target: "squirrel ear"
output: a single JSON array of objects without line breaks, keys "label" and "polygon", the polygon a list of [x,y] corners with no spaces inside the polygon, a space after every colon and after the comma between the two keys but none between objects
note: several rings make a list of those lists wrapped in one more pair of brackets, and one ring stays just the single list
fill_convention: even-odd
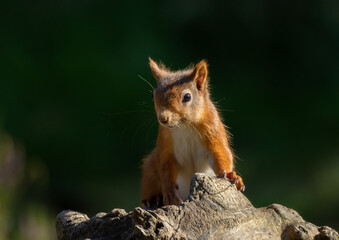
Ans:
[{"label": "squirrel ear", "polygon": [[197,88],[199,91],[203,91],[206,89],[207,81],[208,70],[207,69],[207,64],[205,60],[202,60],[196,65],[192,75],[193,77],[193,79],[196,83]]},{"label": "squirrel ear", "polygon": [[164,71],[160,68],[159,68],[158,64],[149,57],[149,63],[152,73],[154,77],[157,81],[164,76]]}]

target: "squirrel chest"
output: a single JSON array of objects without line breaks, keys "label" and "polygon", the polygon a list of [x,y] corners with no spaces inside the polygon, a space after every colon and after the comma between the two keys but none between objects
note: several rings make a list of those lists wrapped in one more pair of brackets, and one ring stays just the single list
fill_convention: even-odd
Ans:
[{"label": "squirrel chest", "polygon": [[191,126],[184,125],[174,129],[172,129],[173,146],[173,150],[177,165],[178,170],[178,174],[176,182],[179,187],[179,194],[182,199],[185,199],[189,194],[191,179],[195,172],[206,173],[211,175],[215,175],[213,168],[213,158],[209,151],[205,147],[202,141],[201,136],[197,129]]}]

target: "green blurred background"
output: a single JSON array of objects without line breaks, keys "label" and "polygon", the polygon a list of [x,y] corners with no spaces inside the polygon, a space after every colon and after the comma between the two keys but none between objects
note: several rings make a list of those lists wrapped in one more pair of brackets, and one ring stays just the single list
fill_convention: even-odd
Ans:
[{"label": "green blurred background", "polygon": [[214,0],[132,1],[9,1],[2,3],[0,48],[0,239],[56,239],[54,227],[56,214],[65,208],[85,212],[90,216],[101,211],[109,211],[114,208],[124,208],[128,211],[139,205],[141,159],[154,147],[157,131],[157,124],[153,109],[150,88],[138,75],[155,84],[148,65],[148,56],[163,62],[173,69],[183,68],[204,58],[209,61],[213,100],[217,102],[233,136],[233,147],[238,158],[237,169],[244,179],[246,186],[245,194],[257,208],[278,202],[296,210],[307,220],[317,224],[339,228],[339,1],[218,1]]}]

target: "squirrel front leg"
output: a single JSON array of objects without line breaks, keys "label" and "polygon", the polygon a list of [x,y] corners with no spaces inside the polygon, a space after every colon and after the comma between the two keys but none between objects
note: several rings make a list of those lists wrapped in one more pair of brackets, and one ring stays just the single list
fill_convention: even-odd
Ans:
[{"label": "squirrel front leg", "polygon": [[174,158],[173,154],[171,153],[162,153],[159,157],[157,165],[158,170],[160,178],[160,182],[162,191],[163,199],[163,204],[166,205],[179,205],[182,201],[178,193],[178,185],[176,184],[176,180],[178,172]]},{"label": "squirrel front leg", "polygon": [[238,190],[244,191],[245,190],[245,186],[241,177],[237,175],[235,171],[233,169],[233,155],[229,147],[227,146],[224,148],[215,147],[213,152],[212,153],[212,154],[214,158],[214,170],[217,176],[221,178],[228,178],[232,181],[231,182],[235,184]]},{"label": "squirrel front leg", "polygon": [[214,161],[214,164],[213,169],[216,175],[221,178],[226,178],[226,177],[230,179],[232,183],[236,184],[237,189],[243,191],[245,190],[245,186],[241,177],[237,175],[235,171],[234,170],[233,155],[231,150],[228,144],[226,136],[226,132],[225,134],[225,138],[208,138],[206,142],[207,142],[207,147],[211,153],[213,157]]}]

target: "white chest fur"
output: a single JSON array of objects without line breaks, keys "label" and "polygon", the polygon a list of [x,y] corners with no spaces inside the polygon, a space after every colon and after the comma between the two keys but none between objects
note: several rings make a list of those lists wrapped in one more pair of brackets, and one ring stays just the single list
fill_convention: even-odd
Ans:
[{"label": "white chest fur", "polygon": [[190,185],[191,179],[194,173],[199,172],[208,173],[206,174],[215,175],[213,169],[213,158],[209,151],[205,148],[202,142],[201,137],[199,133],[194,127],[190,126],[182,126],[172,130],[172,134],[174,145],[174,154],[177,162],[178,170],[177,184],[179,185],[179,193],[180,197],[184,200],[189,195]]}]

